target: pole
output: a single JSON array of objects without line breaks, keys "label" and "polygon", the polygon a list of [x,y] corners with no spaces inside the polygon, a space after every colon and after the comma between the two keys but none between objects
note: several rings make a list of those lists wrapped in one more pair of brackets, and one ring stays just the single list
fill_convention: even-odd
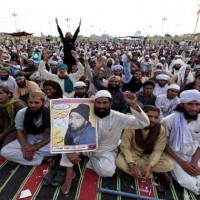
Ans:
[{"label": "pole", "polygon": [[119,196],[127,197],[132,198],[144,199],[149,200],[163,200],[165,199],[154,198],[152,197],[139,195],[130,193],[122,192],[108,189],[104,188],[99,188],[99,192],[110,194],[116,195]]},{"label": "pole", "polygon": [[16,18],[17,15],[14,11],[12,14],[14,18],[15,28],[17,33],[17,31]]}]

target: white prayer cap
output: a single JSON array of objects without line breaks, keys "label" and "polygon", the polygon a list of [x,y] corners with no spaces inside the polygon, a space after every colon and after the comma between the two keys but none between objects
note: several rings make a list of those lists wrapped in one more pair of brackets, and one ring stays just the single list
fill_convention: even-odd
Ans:
[{"label": "white prayer cap", "polygon": [[162,73],[162,70],[160,69],[156,69],[155,68],[154,73],[158,72]]},{"label": "white prayer cap", "polygon": [[170,89],[174,90],[178,90],[179,91],[180,90],[180,86],[176,84],[172,84],[168,87],[168,91]]},{"label": "white prayer cap", "polygon": [[194,69],[194,70],[199,69],[200,69],[200,65],[196,65]]},{"label": "white prayer cap", "polygon": [[156,53],[152,53],[151,56],[153,56],[157,57]]},{"label": "white prayer cap", "polygon": [[200,102],[200,92],[198,90],[194,89],[190,90],[186,90],[182,92],[181,91],[180,98],[181,103],[187,103],[195,100],[199,102]]},{"label": "white prayer cap", "polygon": [[53,56],[57,56],[57,53],[53,53]]},{"label": "white prayer cap", "polygon": [[82,87],[86,87],[86,85],[83,81],[79,81],[74,84],[74,88]]},{"label": "white prayer cap", "polygon": [[151,57],[148,55],[143,56],[146,58],[147,58]]},{"label": "white prayer cap", "polygon": [[100,97],[106,97],[111,99],[112,97],[110,92],[106,90],[102,90],[98,91],[95,95],[95,99],[99,98]]},{"label": "white prayer cap", "polygon": [[156,67],[158,66],[163,67],[163,64],[162,63],[158,63],[157,62]]},{"label": "white prayer cap", "polygon": [[160,60],[165,60],[165,57],[161,57]]},{"label": "white prayer cap", "polygon": [[171,77],[165,74],[160,74],[156,76],[156,79],[159,80],[169,80],[170,78]]},{"label": "white prayer cap", "polygon": [[112,67],[112,71],[119,70],[123,70],[123,66],[119,65],[115,65]]},{"label": "white prayer cap", "polygon": [[52,64],[57,65],[59,63],[56,61],[50,61],[49,64]]}]

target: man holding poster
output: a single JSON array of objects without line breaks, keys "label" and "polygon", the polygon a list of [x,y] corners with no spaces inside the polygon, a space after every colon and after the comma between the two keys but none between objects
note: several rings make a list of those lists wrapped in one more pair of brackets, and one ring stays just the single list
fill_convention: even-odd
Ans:
[{"label": "man holding poster", "polygon": [[[137,103],[136,96],[128,91],[124,92],[124,99],[126,103],[131,107],[132,115],[128,115],[121,113],[117,111],[111,110],[112,102],[112,97],[110,93],[106,90],[99,90],[95,96],[94,111],[97,118],[98,147],[95,151],[82,153],[90,158],[86,166],[86,167],[91,169],[95,171],[99,176],[108,177],[112,177],[115,172],[116,167],[115,162],[117,155],[117,151],[119,142],[123,129],[139,129],[147,127],[149,124],[149,120],[147,115],[140,108]],[[78,164],[81,160],[77,153],[70,153],[66,154],[62,154],[60,165],[66,167],[66,175],[65,180],[61,188],[63,194],[68,194],[71,187],[72,180],[75,178],[76,174],[73,168],[73,164]]]}]

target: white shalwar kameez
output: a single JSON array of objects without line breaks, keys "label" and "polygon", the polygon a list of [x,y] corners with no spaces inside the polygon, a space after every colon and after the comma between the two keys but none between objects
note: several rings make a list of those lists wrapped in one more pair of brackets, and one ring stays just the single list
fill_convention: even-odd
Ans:
[{"label": "white shalwar kameez", "polygon": [[[176,152],[175,153],[184,160],[188,162],[190,162],[192,158],[198,147],[200,147],[200,113],[197,120],[192,121],[187,124],[193,140],[194,141],[189,143],[189,142],[185,144],[181,144],[180,151]],[[177,182],[183,187],[193,192],[198,195],[200,194],[200,175],[198,176],[192,176],[186,173],[178,163],[173,159],[175,166],[174,170],[170,172],[172,173],[172,175]],[[169,139],[170,134],[177,134],[171,132],[173,122],[174,118],[174,113],[169,116],[165,118],[160,122],[165,126],[168,139]],[[200,159],[198,162],[198,166],[200,167]],[[168,141],[169,146],[171,146],[171,145]]]},{"label": "white shalwar kameez", "polygon": [[169,99],[167,98],[167,94],[164,94],[157,96],[155,103],[156,107],[158,107],[160,110],[160,114],[159,119],[161,120],[165,117],[166,117],[174,112],[175,107],[176,109],[177,104],[181,103],[180,102],[180,99],[178,97],[172,98],[174,99]]},{"label": "white shalwar kameez", "polygon": [[[112,110],[108,116],[103,118],[97,118],[97,123],[98,143],[98,147],[96,151],[85,153],[83,154],[88,156],[89,160],[86,167],[93,169],[99,176],[108,177],[112,177],[115,172],[116,167],[115,162],[117,154],[117,149],[123,129],[141,129],[149,125],[149,120],[147,116],[143,111],[139,112],[135,111],[131,107],[132,115],[128,115]],[[66,154],[62,154],[62,157],[60,165],[68,167],[72,167],[73,165],[68,159]]]}]

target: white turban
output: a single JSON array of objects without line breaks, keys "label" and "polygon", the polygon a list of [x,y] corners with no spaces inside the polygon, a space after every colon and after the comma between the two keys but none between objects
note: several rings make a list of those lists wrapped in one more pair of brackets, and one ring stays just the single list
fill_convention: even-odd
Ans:
[{"label": "white turban", "polygon": [[103,97],[112,98],[111,93],[109,91],[105,90],[102,90],[98,91],[95,95],[95,99],[100,98],[98,97]]},{"label": "white turban", "polygon": [[160,74],[156,76],[156,79],[159,80],[166,80],[166,81],[170,79],[170,76],[164,74]]},{"label": "white turban", "polygon": [[194,89],[190,90],[187,90],[183,91],[180,95],[180,99],[181,103],[187,103],[195,100],[199,102],[200,102],[200,92],[198,90]]},{"label": "white turban", "polygon": [[176,84],[172,84],[168,87],[168,91],[170,89],[174,90],[178,90],[179,91],[180,90],[180,86]]}]

